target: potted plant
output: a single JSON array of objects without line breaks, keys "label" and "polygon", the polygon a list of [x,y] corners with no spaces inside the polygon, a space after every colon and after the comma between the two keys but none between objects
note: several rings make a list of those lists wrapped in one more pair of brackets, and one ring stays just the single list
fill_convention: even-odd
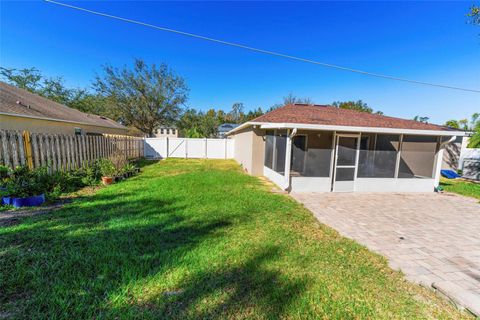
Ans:
[{"label": "potted plant", "polygon": [[135,167],[134,165],[130,163],[127,163],[123,166],[122,170],[124,177],[127,178],[131,176],[135,173]]},{"label": "potted plant", "polygon": [[111,160],[107,159],[100,159],[98,163],[99,167],[102,177],[102,182],[104,185],[108,185],[113,183],[114,177],[116,170]]},{"label": "potted plant", "polygon": [[38,172],[29,170],[27,166],[21,166],[12,171],[6,180],[5,186],[6,190],[2,191],[3,195],[2,203],[8,205],[13,205],[14,207],[35,206],[39,206],[45,202],[45,190],[46,186],[43,185],[44,173],[39,171]]}]

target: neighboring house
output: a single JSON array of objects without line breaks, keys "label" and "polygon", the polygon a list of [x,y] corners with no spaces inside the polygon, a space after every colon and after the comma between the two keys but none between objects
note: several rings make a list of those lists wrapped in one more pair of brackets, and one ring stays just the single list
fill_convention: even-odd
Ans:
[{"label": "neighboring house", "polygon": [[226,134],[235,137],[235,158],[251,175],[263,175],[283,189],[290,191],[305,192],[353,191],[366,192],[431,192],[438,186],[444,146],[458,136],[463,136],[464,132],[437,125],[320,105],[292,104],[277,109],[239,126]]},{"label": "neighboring house", "polygon": [[459,136],[452,142],[446,145],[443,157],[442,169],[447,169],[457,171],[462,171],[462,176],[465,178],[480,180],[480,148],[468,148],[469,139],[474,132],[466,132],[464,137]]},{"label": "neighboring house", "polygon": [[0,81],[0,129],[13,130],[27,130],[31,132],[44,133],[69,134],[126,134],[128,128],[106,117],[84,113],[40,96],[23,89],[18,88]]},{"label": "neighboring house", "polygon": [[239,126],[239,124],[228,123],[224,123],[219,126],[217,130],[217,134],[218,138],[225,138],[225,134],[230,131]]},{"label": "neighboring house", "polygon": [[156,129],[155,129],[153,137],[159,138],[161,137],[165,137],[174,138],[178,137],[178,129],[175,127],[169,127],[163,126]]}]

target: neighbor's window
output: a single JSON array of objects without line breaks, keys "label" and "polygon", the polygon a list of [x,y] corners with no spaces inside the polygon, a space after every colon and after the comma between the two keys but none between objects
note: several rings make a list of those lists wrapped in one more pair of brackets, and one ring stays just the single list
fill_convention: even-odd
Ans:
[{"label": "neighbor's window", "polygon": [[362,134],[361,138],[359,159],[357,176],[361,178],[395,178],[395,170],[398,150],[399,148],[399,135],[376,134]]},{"label": "neighbor's window", "polygon": [[332,141],[333,137],[331,132],[311,132],[304,135],[300,134],[294,137],[292,141],[292,155],[291,176],[317,177],[329,177],[330,173],[330,166],[332,151]]},{"label": "neighbor's window", "polygon": [[162,127],[160,130],[161,135],[162,134],[164,134],[164,129]]},{"label": "neighbor's window", "polygon": [[433,136],[421,136],[405,135],[403,138],[401,150],[401,159],[399,167],[399,178],[432,178],[434,175],[433,171],[434,167],[435,157],[437,150],[437,137]]},{"label": "neighbor's window", "polygon": [[174,134],[175,134],[175,129],[171,129],[171,133]]},{"label": "neighbor's window", "polygon": [[74,134],[77,135],[82,135],[82,129],[80,128],[74,128]]},{"label": "neighbor's window", "polygon": [[168,127],[166,130],[166,134],[169,134],[169,130],[170,131]]}]

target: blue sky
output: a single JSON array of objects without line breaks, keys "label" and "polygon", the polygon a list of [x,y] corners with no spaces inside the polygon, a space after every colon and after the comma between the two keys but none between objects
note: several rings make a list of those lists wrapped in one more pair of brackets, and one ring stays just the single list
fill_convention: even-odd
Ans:
[{"label": "blue sky", "polygon": [[[282,97],[292,93],[300,97],[310,97],[315,103],[326,104],[338,100],[363,100],[375,109],[392,116],[412,118],[416,115],[429,116],[431,122],[442,123],[446,120],[467,118],[474,112],[480,112],[480,94],[414,85],[364,76],[233,48],[83,13],[40,1],[1,2],[0,64],[4,67],[36,67],[49,76],[62,76],[69,86],[87,86],[105,63],[120,66],[131,63],[136,56],[150,63],[166,63],[187,80],[190,90],[189,106],[204,110],[212,107],[228,110],[234,102],[243,102],[247,110],[259,107],[266,108],[282,101]],[[466,23],[465,15],[472,2],[188,2],[86,2],[69,1],[70,4],[188,32],[339,65],[423,81],[480,89],[480,28]]]}]

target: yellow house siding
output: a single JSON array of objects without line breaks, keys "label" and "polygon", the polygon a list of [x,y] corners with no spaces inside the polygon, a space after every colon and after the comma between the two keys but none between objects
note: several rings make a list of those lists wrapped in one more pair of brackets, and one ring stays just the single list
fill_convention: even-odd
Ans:
[{"label": "yellow house siding", "polygon": [[9,130],[27,130],[31,132],[42,133],[71,134],[70,135],[75,133],[75,128],[81,128],[84,133],[94,133],[123,134],[127,134],[127,129],[104,127],[91,125],[66,122],[53,120],[47,120],[1,114],[0,117],[0,129]]}]

